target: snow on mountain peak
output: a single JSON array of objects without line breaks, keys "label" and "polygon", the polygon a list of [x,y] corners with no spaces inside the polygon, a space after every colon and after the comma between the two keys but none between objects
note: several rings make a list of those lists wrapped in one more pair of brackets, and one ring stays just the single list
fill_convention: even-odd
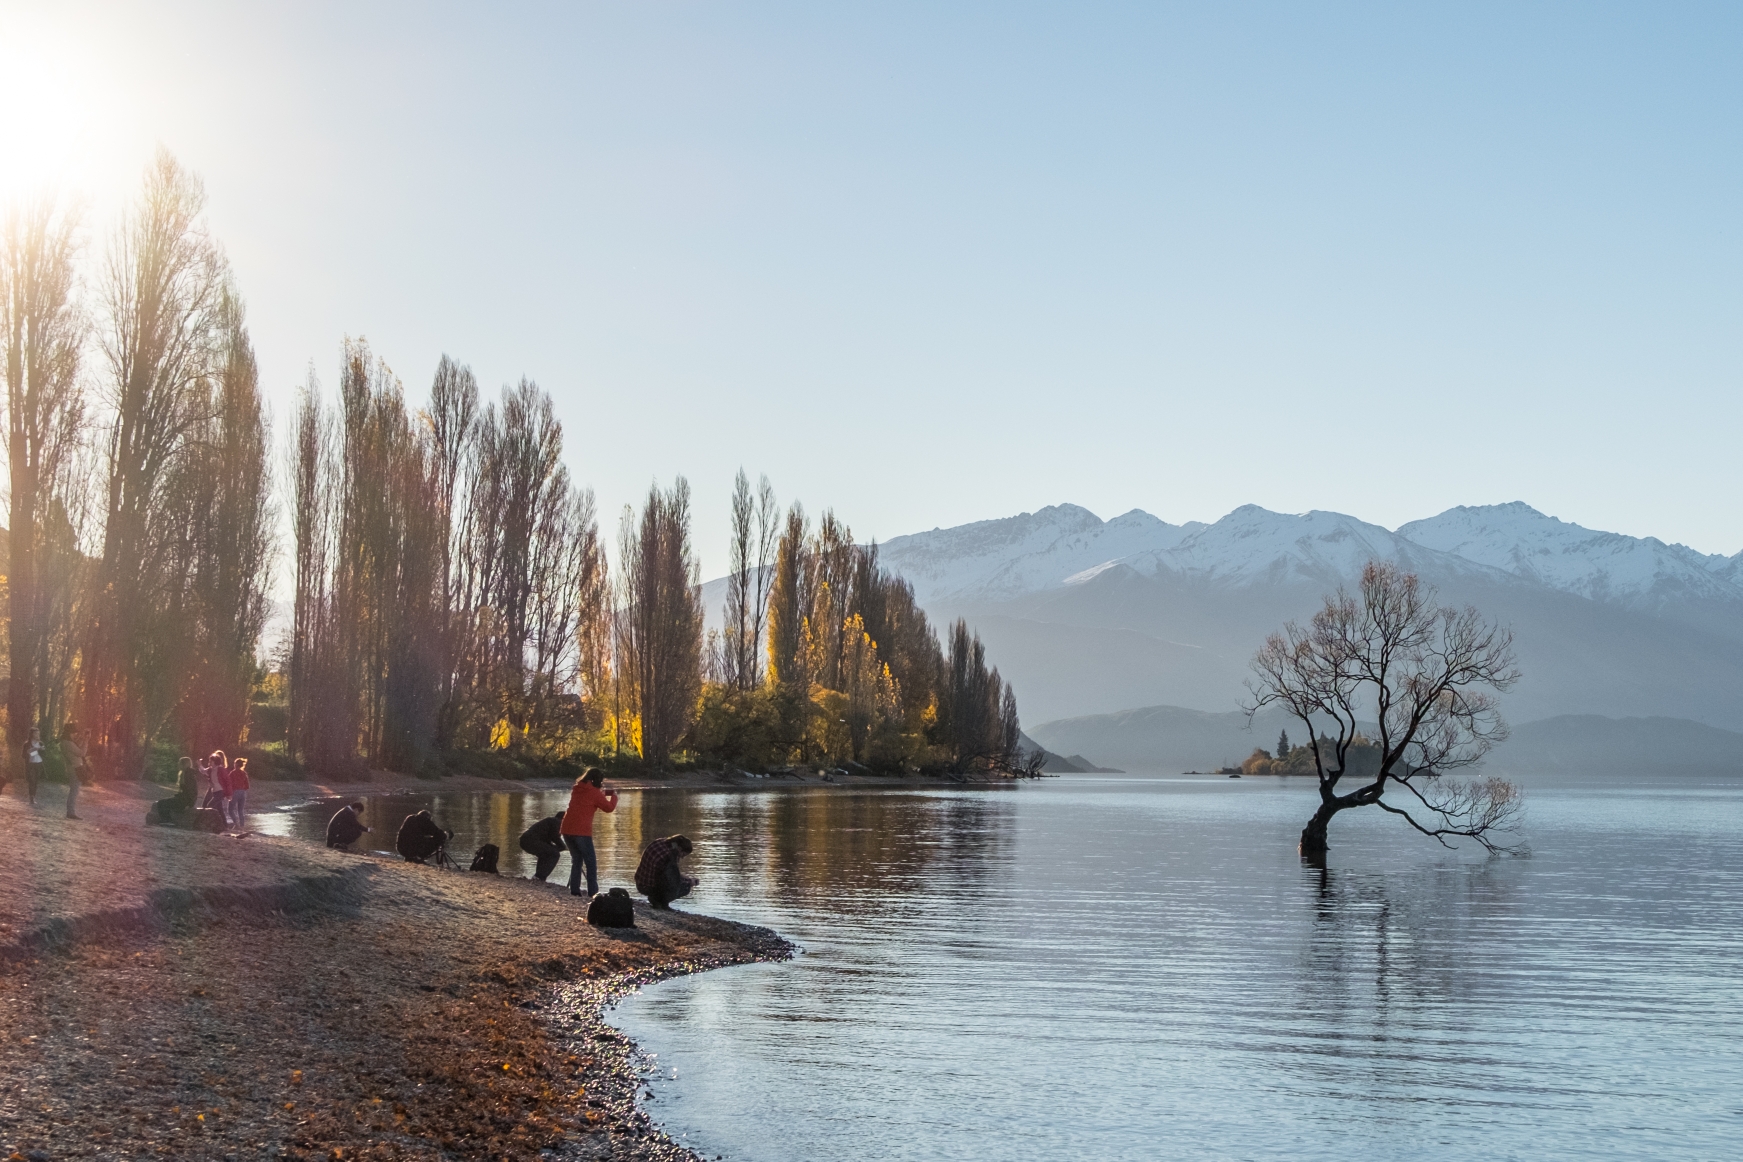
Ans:
[{"label": "snow on mountain peak", "polygon": [[879,548],[881,562],[911,582],[922,602],[954,597],[1002,597],[1058,586],[1089,569],[1167,547],[1198,525],[1176,526],[1136,509],[1105,522],[1089,511],[1076,505],[1063,504],[1012,517],[893,538]]},{"label": "snow on mountain peak", "polygon": [[1501,505],[1454,507],[1434,517],[1400,526],[1397,534],[1427,547],[1454,554],[1596,600],[1653,609],[1674,598],[1734,602],[1743,600],[1743,590],[1725,576],[1726,558],[1703,555],[1683,545],[1668,545],[1658,539],[1595,531],[1545,514],[1517,500]]},{"label": "snow on mountain peak", "polygon": [[1673,603],[1717,601],[1743,610],[1743,553],[1734,558],[1703,555],[1682,545],[1585,529],[1518,502],[1458,507],[1392,531],[1338,512],[1278,513],[1253,504],[1239,506],[1216,522],[1173,525],[1137,508],[1105,522],[1088,510],[1068,503],[1006,518],[895,538],[881,548],[883,562],[912,582],[920,599],[993,600],[1091,581],[1121,567],[1146,576],[1168,574],[1221,586],[1281,584],[1331,587],[1353,581],[1369,559],[1391,560],[1434,581],[1466,576],[1511,584],[1536,583],[1588,598],[1656,612]]},{"label": "snow on mountain peak", "polygon": [[1331,586],[1357,578],[1368,560],[1389,560],[1411,569],[1433,575],[1489,572],[1480,566],[1425,549],[1383,528],[1342,513],[1318,510],[1300,514],[1284,514],[1247,504],[1184,538],[1162,564],[1178,573],[1221,584],[1289,583],[1302,582]]}]

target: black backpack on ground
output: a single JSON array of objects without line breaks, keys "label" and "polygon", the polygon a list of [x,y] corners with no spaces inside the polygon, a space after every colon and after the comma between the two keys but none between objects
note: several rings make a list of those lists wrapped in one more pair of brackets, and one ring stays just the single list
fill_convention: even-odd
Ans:
[{"label": "black backpack on ground", "polygon": [[617,886],[608,892],[594,896],[589,905],[586,919],[590,925],[607,928],[635,928],[633,902],[627,890]]},{"label": "black backpack on ground", "polygon": [[498,863],[500,852],[498,845],[488,843],[477,849],[470,865],[470,871],[492,874],[498,874]]},{"label": "black backpack on ground", "polygon": [[225,822],[222,812],[215,808],[196,808],[193,813],[193,830],[211,833],[222,833],[225,829]]}]

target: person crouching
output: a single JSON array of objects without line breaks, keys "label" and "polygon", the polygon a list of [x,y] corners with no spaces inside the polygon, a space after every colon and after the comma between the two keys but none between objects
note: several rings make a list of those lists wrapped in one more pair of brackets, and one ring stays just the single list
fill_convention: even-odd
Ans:
[{"label": "person crouching", "polygon": [[698,878],[684,875],[680,866],[681,858],[692,853],[693,845],[687,837],[680,834],[654,840],[644,851],[635,875],[636,888],[647,896],[653,907],[664,910],[668,908],[671,901],[689,894],[699,882]]},{"label": "person crouching", "polygon": [[535,857],[536,866],[533,878],[540,882],[546,882],[565,849],[561,834],[561,825],[565,812],[560,811],[550,817],[537,821],[522,833],[519,839],[520,849]]},{"label": "person crouching", "polygon": [[444,829],[435,823],[428,810],[422,810],[405,817],[396,839],[396,848],[405,860],[420,864],[443,850],[448,839],[452,837],[452,831]]},{"label": "person crouching", "polygon": [[348,852],[353,844],[364,834],[369,833],[372,829],[362,823],[361,818],[364,807],[363,801],[355,801],[339,809],[331,818],[327,827],[326,842],[327,847]]}]

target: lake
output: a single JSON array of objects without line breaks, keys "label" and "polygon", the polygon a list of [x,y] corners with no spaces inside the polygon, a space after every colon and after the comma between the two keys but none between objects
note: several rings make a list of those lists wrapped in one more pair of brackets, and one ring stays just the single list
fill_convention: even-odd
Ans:
[{"label": "lake", "polygon": [[[680,830],[694,838],[702,887],[679,906],[773,926],[806,949],[795,962],[722,970],[655,986],[619,1006],[612,1019],[655,1057],[653,1116],[700,1152],[749,1162],[804,1159],[1475,1158],[1710,1158],[1733,1155],[1743,1132],[1743,786],[1692,781],[1656,789],[1559,781],[1528,784],[1527,858],[1488,858],[1479,848],[1450,853],[1379,812],[1349,812],[1334,821],[1329,869],[1303,869],[1292,848],[1314,792],[1301,781],[1075,775],[996,790],[641,792],[597,828],[604,883],[627,883],[642,842]],[[510,855],[519,828],[567,801],[564,793],[434,797],[461,850],[490,837]],[[388,826],[429,798],[372,801]],[[277,820],[286,832],[306,833],[310,811]]]}]

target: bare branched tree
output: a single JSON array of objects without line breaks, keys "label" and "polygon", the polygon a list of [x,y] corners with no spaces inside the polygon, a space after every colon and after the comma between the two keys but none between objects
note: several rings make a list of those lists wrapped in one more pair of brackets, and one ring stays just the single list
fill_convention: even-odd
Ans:
[{"label": "bare branched tree", "polygon": [[669,491],[652,488],[639,520],[622,534],[623,602],[622,669],[631,680],[634,704],[640,716],[642,758],[655,765],[664,765],[694,718],[701,681],[703,626],[699,578],[690,540],[690,493],[687,481],[680,476]]},{"label": "bare branched tree", "polygon": [[729,560],[724,617],[725,625],[719,641],[710,643],[710,669],[717,671],[716,680],[741,689],[754,687],[756,644],[752,627],[754,615],[753,576],[756,549],[755,510],[747,474],[741,467],[736,476],[731,505]]},{"label": "bare branched tree", "polygon": [[294,591],[288,679],[290,744],[293,753],[316,768],[330,769],[335,762],[347,760],[354,749],[336,738],[329,726],[338,712],[340,693],[335,652],[331,583],[336,534],[335,477],[335,439],[332,422],[322,406],[319,385],[311,369],[307,386],[300,393],[292,425],[287,470],[291,490],[294,549]]},{"label": "bare branched tree", "polygon": [[141,655],[154,644],[147,640],[152,606],[164,604],[163,586],[179,577],[170,560],[176,523],[167,506],[171,473],[211,414],[208,381],[216,354],[222,351],[227,274],[223,257],[200,223],[205,198],[201,183],[162,150],[148,169],[142,198],[115,237],[102,286],[108,315],[101,345],[110,369],[104,536],[95,589],[95,606],[80,674],[94,756],[114,771],[139,774],[148,727],[141,714]]},{"label": "bare branched tree", "polygon": [[[1463,781],[1446,776],[1474,765],[1508,733],[1494,697],[1518,681],[1510,631],[1486,621],[1474,608],[1437,607],[1433,590],[1388,562],[1369,562],[1355,596],[1339,590],[1304,628],[1294,623],[1270,637],[1254,658],[1249,715],[1267,706],[1279,705],[1302,723],[1318,772],[1320,805],[1300,836],[1302,857],[1320,863],[1327,852],[1327,827],[1337,812],[1371,805],[1404,818],[1416,830],[1449,845],[1454,838],[1471,838],[1492,852],[1507,850],[1500,841],[1516,824],[1522,804],[1518,788],[1502,780]],[[1357,720],[1372,717],[1378,724],[1379,769],[1370,779],[1340,794],[1353,749],[1363,742]]]},{"label": "bare branched tree", "polygon": [[947,664],[948,679],[944,702],[944,716],[953,769],[960,773],[982,768],[1012,770],[1020,763],[1020,727],[1014,694],[1004,683],[997,669],[987,666],[984,646],[977,633],[971,633],[965,621],[960,619],[952,626]]},{"label": "bare branched tree", "polygon": [[[49,716],[48,625],[60,591],[74,578],[58,578],[53,560],[54,527],[63,523],[69,469],[82,434],[85,412],[77,375],[86,326],[77,298],[78,212],[46,197],[10,208],[0,229],[0,342],[6,381],[5,399],[10,492],[7,585],[10,676],[6,709],[10,737],[15,741],[27,734],[28,725],[52,726]],[[21,748],[7,747],[13,761],[22,762]]]}]

